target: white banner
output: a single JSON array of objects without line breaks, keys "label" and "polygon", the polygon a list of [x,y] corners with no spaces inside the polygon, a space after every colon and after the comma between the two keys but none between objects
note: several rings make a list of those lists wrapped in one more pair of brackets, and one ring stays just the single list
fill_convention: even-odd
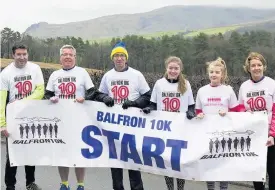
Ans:
[{"label": "white banner", "polygon": [[186,119],[185,114],[162,112],[152,112],[148,116],[135,107],[124,110],[118,106],[108,108],[103,103],[86,101],[82,104],[68,101],[61,101],[57,104],[53,104],[46,100],[40,101],[21,100],[8,105],[7,112],[7,127],[11,135],[8,141],[10,161],[13,166],[34,165],[81,167],[113,167],[138,170],[149,173],[200,181],[265,181],[266,171],[266,161],[267,149],[266,145],[268,130],[268,118],[265,112],[253,113],[229,113],[224,117],[217,115],[206,115],[203,120],[196,119],[190,120]]}]

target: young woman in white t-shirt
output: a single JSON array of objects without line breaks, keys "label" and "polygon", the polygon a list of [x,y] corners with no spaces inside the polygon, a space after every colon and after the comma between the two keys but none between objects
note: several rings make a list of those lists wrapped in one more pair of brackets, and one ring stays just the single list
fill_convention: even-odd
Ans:
[{"label": "young woman in white t-shirt", "polygon": [[[165,61],[166,72],[163,78],[157,80],[154,86],[151,97],[150,102],[150,106],[143,109],[143,112],[147,114],[152,110],[157,110],[173,112],[186,112],[187,119],[191,119],[195,117],[195,107],[193,95],[189,81],[187,81],[182,73],[183,68],[183,64],[180,58],[172,56]],[[174,181],[172,177],[165,176],[165,180],[167,185],[167,190],[174,190]],[[184,190],[185,179],[177,179],[177,190]]]},{"label": "young woman in white t-shirt", "polygon": [[[214,61],[207,63],[207,69],[210,81],[210,84],[204,86],[199,89],[197,94],[196,101],[196,113],[198,118],[203,119],[204,114],[217,114],[217,113],[221,116],[225,116],[227,111],[238,111],[239,109],[237,98],[231,86],[225,84],[227,77],[227,70],[225,62],[220,57]],[[220,190],[228,190],[228,182],[220,182]],[[208,190],[215,190],[215,182],[207,182],[207,186]]]},{"label": "young woman in white t-shirt", "polygon": [[[253,52],[248,55],[244,66],[244,70],[250,75],[250,79],[244,82],[241,86],[239,92],[239,101],[242,111],[250,111],[248,112],[261,111],[265,110],[268,112],[269,126],[269,133],[267,137],[267,141],[266,146],[268,147],[267,160],[267,171],[269,178],[269,190],[275,190],[275,148],[274,144],[275,130],[275,81],[269,77],[264,75],[264,71],[266,70],[267,66],[266,60],[264,58],[260,53]],[[263,182],[254,182],[254,190],[264,190],[265,186]]]}]

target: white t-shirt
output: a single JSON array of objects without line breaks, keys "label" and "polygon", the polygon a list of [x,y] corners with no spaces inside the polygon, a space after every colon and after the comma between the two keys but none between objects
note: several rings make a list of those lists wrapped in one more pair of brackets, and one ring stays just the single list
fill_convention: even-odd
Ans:
[{"label": "white t-shirt", "polygon": [[99,91],[106,94],[114,99],[116,105],[117,104],[122,104],[127,100],[134,101],[140,97],[142,95],[150,90],[150,88],[143,75],[141,72],[134,69],[128,66],[128,70],[123,72],[118,72],[114,69],[111,70],[104,74],[100,84]]},{"label": "white t-shirt", "polygon": [[162,78],[158,80],[157,80],[155,84],[152,92],[151,99],[150,101],[156,103],[157,105],[157,110],[173,112],[185,112],[188,110],[188,106],[194,104],[194,100],[192,91],[190,83],[186,79],[187,88],[186,92],[182,95],[178,90],[178,83],[170,83],[165,79],[167,78]]},{"label": "white t-shirt", "polygon": [[85,91],[91,88],[95,86],[94,85],[87,71],[83,68],[76,66],[70,70],[66,70],[60,69],[52,73],[49,79],[46,89],[55,93],[55,96],[59,97],[61,99],[73,99],[81,97],[85,97]]},{"label": "white t-shirt", "polygon": [[249,80],[245,81],[241,86],[239,92],[239,103],[243,105],[244,105],[246,110],[252,110],[256,111],[267,110],[269,114],[269,121],[271,121],[273,104],[275,103],[275,81],[269,77],[265,76],[265,78],[261,81],[257,83],[252,82],[254,81]]},{"label": "white t-shirt", "polygon": [[198,91],[196,99],[196,109],[202,110],[203,113],[212,114],[216,114],[220,111],[219,110],[227,112],[229,109],[238,106],[238,102],[235,93],[230,85],[222,85],[215,87],[213,87],[209,84],[200,88]]},{"label": "white t-shirt", "polygon": [[24,98],[30,96],[34,91],[37,85],[43,85],[44,83],[43,75],[41,69],[38,65],[31,62],[27,62],[24,68],[19,68],[15,67],[15,62],[11,62],[0,74],[1,82],[0,90],[4,90],[9,91],[9,96],[8,98],[9,102],[18,99]]}]

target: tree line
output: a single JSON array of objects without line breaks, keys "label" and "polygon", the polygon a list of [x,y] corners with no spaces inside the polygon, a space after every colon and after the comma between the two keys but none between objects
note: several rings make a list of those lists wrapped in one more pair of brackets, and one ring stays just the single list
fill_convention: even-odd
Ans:
[{"label": "tree line", "polygon": [[29,60],[50,63],[59,63],[59,50],[65,44],[71,44],[77,49],[77,64],[80,66],[94,69],[107,70],[113,67],[110,58],[110,53],[114,44],[119,41],[124,41],[129,54],[129,65],[143,72],[163,73],[164,69],[164,59],[171,55],[180,57],[184,64],[184,71],[188,76],[195,75],[204,75],[206,71],[205,63],[220,57],[224,59],[227,65],[229,75],[240,76],[244,75],[242,67],[249,52],[256,51],[264,55],[268,63],[267,75],[275,76],[275,33],[264,31],[253,31],[242,33],[234,32],[224,35],[220,33],[216,35],[208,35],[201,33],[197,36],[191,38],[187,38],[181,35],[165,36],[155,38],[147,39],[141,36],[133,35],[128,35],[122,38],[114,38],[109,42],[93,42],[74,37],[38,39],[28,35],[23,35],[16,31],[14,31],[10,28],[4,28],[1,32],[1,58],[12,58],[11,47],[16,43],[23,43],[29,47]]}]

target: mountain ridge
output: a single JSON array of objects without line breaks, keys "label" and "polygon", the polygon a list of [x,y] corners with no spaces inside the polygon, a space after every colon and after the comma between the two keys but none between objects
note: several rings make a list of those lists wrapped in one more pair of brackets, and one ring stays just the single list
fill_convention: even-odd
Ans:
[{"label": "mountain ridge", "polygon": [[141,13],[125,14],[119,14],[107,15],[91,19],[80,21],[70,22],[63,24],[50,24],[46,22],[39,22],[28,27],[25,33],[39,38],[58,37],[64,37],[69,36],[80,37],[87,40],[107,37],[119,37],[131,34],[141,35],[150,33],[177,30],[195,30],[232,25],[242,23],[255,22],[270,19],[275,19],[275,9],[260,9],[240,7],[237,8],[221,6],[194,6],[174,5],[164,7]]}]

